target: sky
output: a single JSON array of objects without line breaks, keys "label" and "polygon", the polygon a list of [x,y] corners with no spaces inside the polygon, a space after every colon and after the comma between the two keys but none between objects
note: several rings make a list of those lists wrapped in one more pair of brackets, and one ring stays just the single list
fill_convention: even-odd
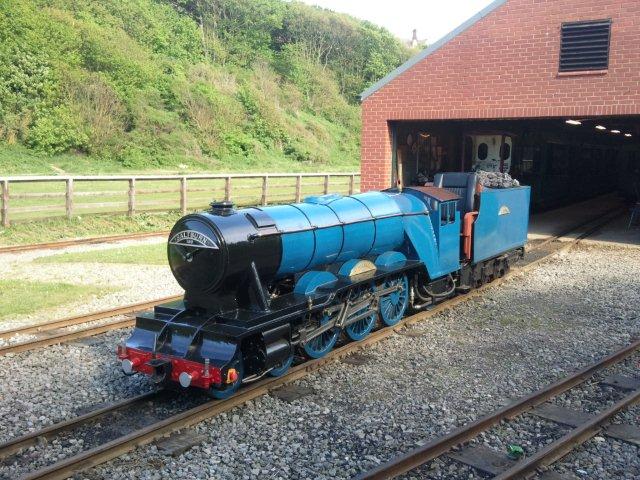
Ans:
[{"label": "sky", "polygon": [[305,3],[318,6],[357,17],[385,27],[401,39],[410,40],[413,28],[417,29],[418,39],[432,43],[445,35],[486,6],[490,4],[493,0],[355,0],[301,0]]}]

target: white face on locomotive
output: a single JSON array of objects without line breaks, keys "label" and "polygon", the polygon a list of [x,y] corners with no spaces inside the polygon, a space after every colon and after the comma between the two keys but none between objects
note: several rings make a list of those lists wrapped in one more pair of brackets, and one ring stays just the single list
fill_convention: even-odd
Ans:
[{"label": "white face on locomotive", "polygon": [[511,168],[512,148],[512,139],[510,136],[497,134],[499,135],[472,135],[474,151],[472,169],[475,171],[481,170],[491,172],[496,172],[509,173]]}]

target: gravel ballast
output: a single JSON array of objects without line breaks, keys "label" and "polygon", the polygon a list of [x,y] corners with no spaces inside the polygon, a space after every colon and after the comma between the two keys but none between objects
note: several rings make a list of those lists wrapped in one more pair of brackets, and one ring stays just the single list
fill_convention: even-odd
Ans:
[{"label": "gravel ballast", "polygon": [[[488,291],[484,295],[414,326],[412,335],[399,334],[366,349],[365,362],[337,362],[295,383],[313,392],[291,403],[269,394],[194,427],[210,440],[177,457],[165,457],[152,444],[75,477],[124,479],[181,478],[349,478],[415,446],[473,420],[513,399],[539,388],[622,347],[639,334],[640,286],[637,282],[640,260],[627,250],[598,247],[578,248]],[[1,381],[12,389],[0,405],[2,436],[8,438],[26,428],[34,428],[68,417],[78,408],[147,391],[152,387],[142,376],[122,377],[115,360],[114,349],[124,330],[99,337],[103,341],[90,346],[59,346],[0,359]],[[629,478],[616,473],[639,467],[638,447],[626,447],[635,451],[635,457],[623,454],[606,458],[610,464],[601,477],[596,466],[605,463],[580,459],[566,465],[569,472],[587,471],[587,478]],[[532,448],[546,443],[557,434],[541,420],[527,420],[539,436],[503,430],[500,435],[482,440],[498,449],[513,440],[531,443]],[[445,459],[434,463],[422,472],[428,478],[473,478],[468,468]]]}]

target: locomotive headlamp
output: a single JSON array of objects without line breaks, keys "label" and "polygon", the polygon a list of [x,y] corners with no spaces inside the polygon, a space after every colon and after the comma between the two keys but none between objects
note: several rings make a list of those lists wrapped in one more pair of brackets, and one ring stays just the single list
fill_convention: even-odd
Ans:
[{"label": "locomotive headlamp", "polygon": [[191,375],[186,372],[182,372],[179,376],[179,382],[182,387],[185,388],[189,387],[191,383],[192,379]]},{"label": "locomotive headlamp", "polygon": [[189,387],[193,382],[197,381],[200,377],[199,371],[193,371],[189,373],[185,371],[180,373],[178,378],[180,385],[185,388]]},{"label": "locomotive headlamp", "polygon": [[123,359],[121,363],[121,367],[123,371],[126,375],[131,375],[135,373],[134,368],[138,362],[133,361],[129,359]]},{"label": "locomotive headlamp", "polygon": [[179,382],[182,387],[185,388],[189,387],[192,381],[192,376],[186,372],[182,372],[179,376]]}]

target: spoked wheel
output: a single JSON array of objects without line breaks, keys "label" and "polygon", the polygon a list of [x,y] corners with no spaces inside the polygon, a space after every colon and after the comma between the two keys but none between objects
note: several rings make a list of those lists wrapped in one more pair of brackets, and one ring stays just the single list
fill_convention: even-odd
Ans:
[{"label": "spoked wheel", "polygon": [[[232,368],[236,370],[235,380],[229,383],[223,383],[221,387],[211,386],[208,391],[209,395],[217,399],[226,399],[232,396],[239,388],[241,386],[244,372],[242,356],[240,355],[231,363],[230,369]],[[223,377],[223,381],[228,379]]]},{"label": "spoked wheel", "polygon": [[279,377],[283,375],[288,371],[291,366],[293,362],[294,357],[293,353],[279,365],[270,370],[269,375],[275,377]]},{"label": "spoked wheel", "polygon": [[[364,338],[371,332],[375,325],[377,320],[377,313],[372,313],[372,314],[347,326],[344,331],[350,339],[356,341],[362,340]],[[367,293],[373,291],[373,287],[364,286],[363,288],[352,290],[349,295],[349,301],[355,301]],[[370,306],[366,306],[361,309],[350,316],[352,318],[365,312]]]},{"label": "spoked wheel", "polygon": [[[339,330],[334,328],[324,332],[308,341],[303,347],[306,354],[312,358],[320,358],[327,354],[334,346],[339,336]],[[330,321],[333,317],[327,313],[323,313],[320,318],[319,325],[323,325]]]},{"label": "spoked wheel", "polygon": [[398,323],[403,317],[408,305],[409,297],[409,289],[407,275],[399,275],[401,276],[391,277],[385,281],[380,288],[385,289],[397,287],[397,290],[381,297],[379,301],[380,314],[383,322],[388,326],[392,326]]}]

